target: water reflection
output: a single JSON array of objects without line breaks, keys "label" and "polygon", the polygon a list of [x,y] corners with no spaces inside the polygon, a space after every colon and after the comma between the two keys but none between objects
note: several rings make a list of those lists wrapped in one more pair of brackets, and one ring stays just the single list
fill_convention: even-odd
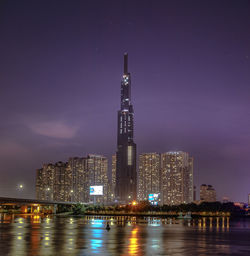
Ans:
[{"label": "water reflection", "polygon": [[[76,218],[72,217],[63,218],[59,217],[41,218],[41,216],[33,216],[25,215],[19,216],[3,214],[0,217],[0,255],[41,255],[58,255],[62,256],[67,255],[163,255],[205,255],[228,254],[232,253],[242,255],[250,255],[250,220],[238,221],[230,221],[229,217],[204,217],[199,219],[187,220],[179,220],[167,218],[140,218],[124,216],[111,217],[89,216]],[[108,220],[111,228],[108,232],[105,228]]]},{"label": "water reflection", "polygon": [[138,227],[136,227],[131,231],[129,240],[128,251],[129,255],[138,255],[138,239],[137,237]]}]

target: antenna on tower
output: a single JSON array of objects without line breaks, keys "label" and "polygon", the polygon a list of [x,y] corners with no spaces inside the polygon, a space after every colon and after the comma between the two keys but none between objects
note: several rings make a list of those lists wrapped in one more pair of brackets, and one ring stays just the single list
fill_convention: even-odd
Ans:
[{"label": "antenna on tower", "polygon": [[128,72],[128,53],[125,53],[124,56],[124,74],[127,74]]}]

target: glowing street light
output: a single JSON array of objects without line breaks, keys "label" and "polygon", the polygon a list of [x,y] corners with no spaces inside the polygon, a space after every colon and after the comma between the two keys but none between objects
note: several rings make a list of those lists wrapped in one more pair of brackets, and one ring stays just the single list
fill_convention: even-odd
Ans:
[{"label": "glowing street light", "polygon": [[24,186],[23,184],[18,184],[17,187],[19,190],[23,190]]},{"label": "glowing street light", "polygon": [[134,201],[132,203],[133,206],[137,205],[137,203],[138,202]]}]

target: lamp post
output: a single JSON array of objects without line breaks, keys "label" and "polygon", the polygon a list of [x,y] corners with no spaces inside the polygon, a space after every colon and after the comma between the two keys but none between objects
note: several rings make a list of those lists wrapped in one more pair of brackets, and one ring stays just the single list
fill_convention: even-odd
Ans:
[{"label": "lamp post", "polygon": [[75,191],[71,189],[70,192],[70,199],[72,203],[72,196],[74,192]]}]

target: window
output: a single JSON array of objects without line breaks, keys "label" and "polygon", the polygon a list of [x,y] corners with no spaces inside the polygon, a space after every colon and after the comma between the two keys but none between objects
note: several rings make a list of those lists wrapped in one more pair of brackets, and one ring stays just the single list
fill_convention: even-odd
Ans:
[{"label": "window", "polygon": [[132,159],[133,161],[132,157],[133,147],[132,146],[128,146],[128,165],[131,166],[132,164]]}]

